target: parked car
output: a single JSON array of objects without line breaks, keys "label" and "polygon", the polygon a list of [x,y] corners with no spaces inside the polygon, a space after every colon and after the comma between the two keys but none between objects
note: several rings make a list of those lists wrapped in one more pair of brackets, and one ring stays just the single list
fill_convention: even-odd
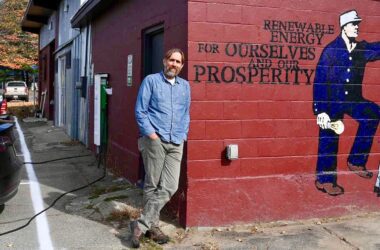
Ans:
[{"label": "parked car", "polygon": [[15,125],[11,118],[1,119],[0,122],[0,212],[4,209],[5,203],[9,201],[13,197],[16,195],[20,183],[21,175],[21,170],[22,164],[16,155],[15,142],[16,135],[14,129]]},{"label": "parked car", "polygon": [[25,82],[23,81],[9,81],[11,82],[7,82],[5,86],[5,92],[4,94],[6,99],[9,100],[13,99],[14,100],[23,99],[21,100],[29,101],[29,93],[28,88]]},{"label": "parked car", "polygon": [[7,119],[8,117],[7,101],[5,97],[4,98],[4,94],[0,94],[0,119]]}]

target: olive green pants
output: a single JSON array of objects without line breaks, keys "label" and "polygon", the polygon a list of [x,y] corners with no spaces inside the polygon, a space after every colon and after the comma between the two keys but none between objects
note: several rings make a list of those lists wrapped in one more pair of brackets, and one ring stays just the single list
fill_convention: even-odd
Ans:
[{"label": "olive green pants", "polygon": [[142,155],[145,172],[145,177],[143,193],[143,204],[144,206],[142,214],[138,220],[138,225],[142,232],[144,233],[153,226],[158,226],[160,211],[178,189],[178,185],[183,151],[183,143],[179,145],[164,142],[159,139],[153,140],[146,136],[138,138],[138,148]]}]

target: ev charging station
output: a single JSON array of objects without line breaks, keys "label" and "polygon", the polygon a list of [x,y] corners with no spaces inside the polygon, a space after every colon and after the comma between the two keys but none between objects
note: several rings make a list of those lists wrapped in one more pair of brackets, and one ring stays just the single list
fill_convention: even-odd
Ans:
[{"label": "ev charging station", "polygon": [[94,144],[99,148],[103,144],[107,144],[107,95],[112,95],[112,88],[109,88],[108,84],[109,74],[105,73],[95,74],[94,81]]}]

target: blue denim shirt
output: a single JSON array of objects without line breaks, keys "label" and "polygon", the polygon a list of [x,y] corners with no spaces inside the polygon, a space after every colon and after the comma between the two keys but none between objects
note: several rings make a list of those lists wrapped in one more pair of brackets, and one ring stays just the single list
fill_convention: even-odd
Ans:
[{"label": "blue denim shirt", "polygon": [[380,42],[369,43],[365,41],[358,42],[354,50],[350,53],[347,49],[346,45],[342,37],[338,36],[336,39],[326,46],[322,53],[317,66],[315,75],[313,95],[314,95],[313,110],[315,115],[325,112],[331,117],[339,117],[343,114],[340,109],[342,103],[349,102],[360,102],[363,100],[362,89],[362,83],[367,62],[380,60]]},{"label": "blue denim shirt", "polygon": [[190,106],[190,86],[187,81],[177,76],[174,85],[170,84],[162,73],[159,73],[148,75],[143,81],[140,87],[135,108],[135,114],[141,137],[142,136],[146,136],[156,132],[163,141],[170,142],[177,144],[181,144],[185,140],[187,140],[190,118],[189,110]]}]

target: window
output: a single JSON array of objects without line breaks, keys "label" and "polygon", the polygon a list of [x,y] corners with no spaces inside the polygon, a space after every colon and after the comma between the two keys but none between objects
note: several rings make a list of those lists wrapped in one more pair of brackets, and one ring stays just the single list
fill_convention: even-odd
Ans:
[{"label": "window", "polygon": [[42,66],[41,64],[42,68],[42,73],[41,71],[43,78],[44,82],[47,78],[47,69],[46,71],[47,65],[47,60],[45,54],[42,59]]},{"label": "window", "polygon": [[65,54],[66,60],[66,69],[71,69],[71,50],[69,51]]},{"label": "window", "polygon": [[17,82],[9,82],[7,83],[7,87],[26,87],[26,83],[24,82],[19,81]]}]

